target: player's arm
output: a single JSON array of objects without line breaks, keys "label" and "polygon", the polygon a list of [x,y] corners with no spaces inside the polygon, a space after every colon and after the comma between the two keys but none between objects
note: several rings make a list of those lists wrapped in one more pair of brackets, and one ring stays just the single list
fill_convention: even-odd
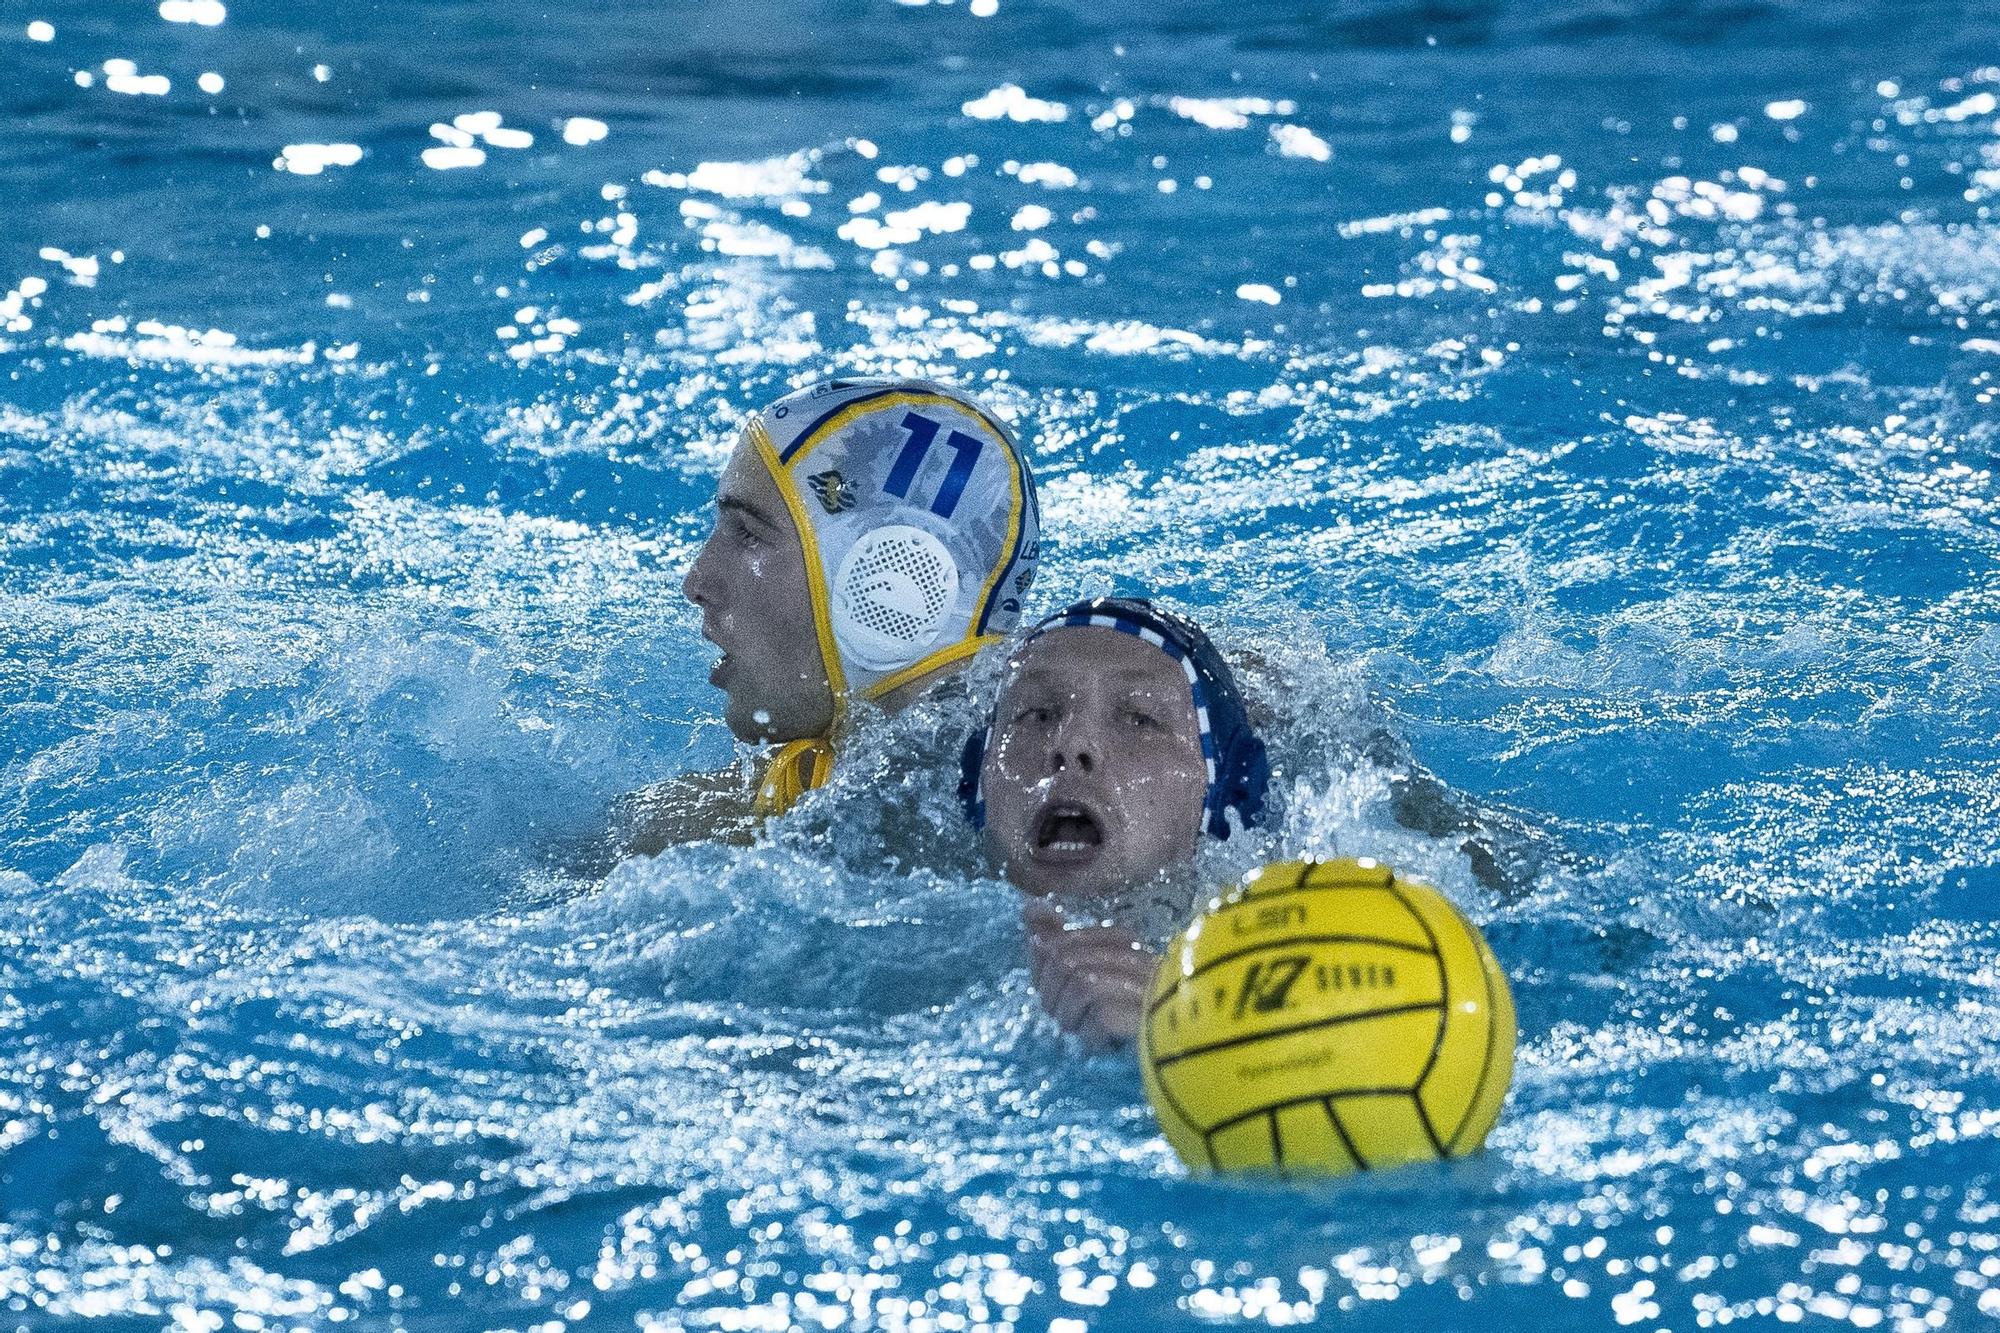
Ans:
[{"label": "player's arm", "polygon": [[1031,977],[1044,1010],[1066,1031],[1076,1035],[1088,1050],[1106,1050],[1130,1043],[1139,1034],[1148,992],[1159,964],[1159,955],[1145,948],[1134,933],[1119,927],[1069,925],[1059,909],[1042,900],[1029,898],[1021,912],[1028,937]]},{"label": "player's arm", "polygon": [[1522,820],[1452,789],[1420,766],[1413,764],[1391,778],[1391,814],[1405,827],[1435,838],[1453,838],[1468,860],[1473,876],[1488,889],[1512,899],[1526,893],[1549,855],[1548,838]]},{"label": "player's arm", "polygon": [[739,769],[730,769],[682,774],[623,795],[613,804],[605,839],[614,856],[655,855],[667,847],[705,840],[748,843],[756,826],[751,794]]}]

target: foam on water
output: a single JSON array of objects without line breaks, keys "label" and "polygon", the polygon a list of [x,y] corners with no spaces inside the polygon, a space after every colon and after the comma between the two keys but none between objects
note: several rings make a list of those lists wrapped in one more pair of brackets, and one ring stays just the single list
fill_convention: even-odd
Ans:
[{"label": "foam on water", "polygon": [[[130,1327],[1149,1328],[1207,1323],[1694,1328],[1796,1322],[1919,1330],[2000,1314],[1996,695],[2000,116],[1992,18],[1949,5],[1590,6],[1053,8],[1024,2],[686,9],[418,3],[327,18],[308,6],[191,4],[123,14],[51,0],[0,32],[12,129],[0,167],[0,1323],[122,1317]],[[1523,1033],[1514,1099],[1483,1158],[1320,1189],[1187,1180],[1155,1133],[1129,1058],[1079,1059],[1049,1027],[1027,982],[1015,902],[959,824],[952,762],[993,681],[868,726],[829,786],[747,849],[702,844],[597,869],[588,851],[613,796],[669,773],[735,761],[681,580],[739,414],[827,370],[934,375],[968,385],[1023,425],[1042,484],[1047,561],[1036,604],[1142,589],[1188,605],[1236,655],[1274,743],[1273,825],[1203,851],[1205,881],[1282,854],[1375,854],[1432,879],[1483,925],[1514,980]]]}]

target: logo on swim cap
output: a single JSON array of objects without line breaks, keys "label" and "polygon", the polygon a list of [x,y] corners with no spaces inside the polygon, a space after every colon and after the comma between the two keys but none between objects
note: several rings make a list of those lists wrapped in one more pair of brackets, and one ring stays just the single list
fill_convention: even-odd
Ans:
[{"label": "logo on swim cap", "polygon": [[810,475],[807,480],[822,506],[830,514],[840,513],[857,507],[858,499],[837,470],[830,470]]},{"label": "logo on swim cap", "polygon": [[888,525],[865,533],[847,552],[834,579],[832,609],[835,634],[845,651],[864,667],[879,671],[893,670],[919,659],[933,646],[945,616],[957,596],[959,577],[956,563],[940,541],[924,529],[907,525]]}]

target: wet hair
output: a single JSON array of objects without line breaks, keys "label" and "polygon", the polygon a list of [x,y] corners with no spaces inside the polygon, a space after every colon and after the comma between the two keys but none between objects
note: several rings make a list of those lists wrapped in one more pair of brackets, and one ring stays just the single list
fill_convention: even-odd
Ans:
[{"label": "wet hair", "polygon": [[[1190,620],[1135,596],[1087,599],[1040,621],[1025,637],[1023,646],[1059,628],[1087,626],[1109,628],[1131,634],[1161,649],[1181,666],[1192,695],[1206,771],[1206,785],[1201,821],[1201,831],[1220,840],[1230,837],[1229,811],[1235,811],[1243,827],[1254,827],[1262,817],[1270,774],[1265,745],[1252,726],[1233,672],[1207,635]],[[959,795],[969,822],[976,828],[984,827],[983,765],[995,722],[992,716],[967,740],[961,755]]]}]

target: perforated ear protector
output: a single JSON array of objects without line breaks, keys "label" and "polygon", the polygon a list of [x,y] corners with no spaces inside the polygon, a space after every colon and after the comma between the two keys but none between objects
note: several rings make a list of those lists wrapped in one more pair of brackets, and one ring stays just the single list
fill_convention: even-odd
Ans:
[{"label": "perforated ear protector", "polygon": [[[1262,817],[1269,780],[1267,748],[1249,724],[1233,674],[1204,632],[1182,616],[1157,609],[1146,599],[1121,597],[1086,600],[1043,620],[1023,639],[1023,646],[1056,629],[1068,626],[1098,626],[1132,634],[1159,648],[1180,665],[1189,685],[1201,740],[1207,778],[1200,831],[1223,841],[1230,837],[1229,810],[1236,810],[1244,827],[1254,827]],[[967,818],[975,829],[985,826],[983,764],[995,721],[991,714],[961,750],[959,796]]]},{"label": "perforated ear protector", "polygon": [[845,553],[833,580],[830,607],[833,632],[843,651],[862,666],[875,671],[892,671],[918,660],[932,648],[959,589],[959,567],[944,544],[924,529],[906,524],[889,524],[864,532]]}]

